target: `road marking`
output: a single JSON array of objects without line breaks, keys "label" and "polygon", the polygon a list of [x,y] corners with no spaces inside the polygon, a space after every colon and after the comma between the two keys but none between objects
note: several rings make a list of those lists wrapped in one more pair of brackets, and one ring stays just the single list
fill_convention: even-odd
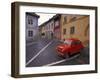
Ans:
[{"label": "road marking", "polygon": [[67,61],[71,60],[79,56],[81,54],[77,54],[79,55],[76,55],[70,58],[64,59],[59,61],[53,62],[49,64],[43,65],[44,66],[50,66],[61,63]]},{"label": "road marking", "polygon": [[39,56],[41,52],[43,52],[52,42],[53,41],[50,42],[43,48],[34,56],[26,63],[26,66]]},{"label": "road marking", "polygon": [[39,42],[30,42],[32,43],[27,43],[26,46],[30,46],[30,45],[38,43]]}]

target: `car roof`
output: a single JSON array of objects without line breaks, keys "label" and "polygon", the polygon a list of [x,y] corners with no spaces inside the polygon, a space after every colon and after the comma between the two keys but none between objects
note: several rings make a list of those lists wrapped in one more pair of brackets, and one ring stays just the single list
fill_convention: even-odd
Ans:
[{"label": "car roof", "polygon": [[67,41],[65,40],[73,41],[81,41],[75,38],[70,38],[68,39],[64,40]]}]

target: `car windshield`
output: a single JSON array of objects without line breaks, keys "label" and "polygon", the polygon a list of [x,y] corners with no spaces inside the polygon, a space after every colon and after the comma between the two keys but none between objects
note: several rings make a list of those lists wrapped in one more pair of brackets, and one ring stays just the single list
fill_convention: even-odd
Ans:
[{"label": "car windshield", "polygon": [[71,41],[67,40],[63,42],[65,43],[63,44],[71,45]]}]

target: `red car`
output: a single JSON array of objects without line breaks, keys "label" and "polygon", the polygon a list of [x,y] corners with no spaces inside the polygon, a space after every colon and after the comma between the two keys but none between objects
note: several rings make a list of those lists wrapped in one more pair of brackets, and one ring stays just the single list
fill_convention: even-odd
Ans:
[{"label": "red car", "polygon": [[68,39],[64,41],[64,44],[62,44],[58,45],[56,49],[57,49],[59,55],[65,58],[68,57],[69,57],[73,54],[75,54],[81,51],[84,47],[85,46],[83,46],[81,41],[77,39]]}]

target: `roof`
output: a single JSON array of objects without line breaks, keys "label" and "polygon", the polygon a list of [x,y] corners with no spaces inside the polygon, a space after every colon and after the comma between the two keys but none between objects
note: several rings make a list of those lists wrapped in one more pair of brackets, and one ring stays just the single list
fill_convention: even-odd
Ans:
[{"label": "roof", "polygon": [[55,15],[51,18],[39,26],[40,27],[44,26],[45,25],[54,19],[54,20],[59,17],[60,17],[60,14],[57,14]]},{"label": "roof", "polygon": [[27,16],[28,15],[34,16],[39,18],[40,16],[33,12],[26,12]]}]

